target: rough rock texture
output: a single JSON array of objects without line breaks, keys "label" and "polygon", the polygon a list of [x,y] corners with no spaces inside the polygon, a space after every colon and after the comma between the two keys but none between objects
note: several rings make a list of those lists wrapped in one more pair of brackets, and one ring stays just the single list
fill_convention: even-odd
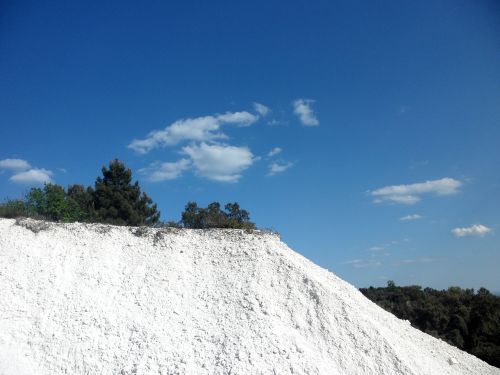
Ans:
[{"label": "rough rock texture", "polygon": [[0,223],[0,374],[330,374],[500,374],[499,370],[466,353],[411,327],[409,323],[396,318],[368,300],[352,286],[291,250],[276,235],[236,230],[139,230],[131,228],[80,224],[59,224],[41,225],[31,220],[18,221],[2,219]]}]

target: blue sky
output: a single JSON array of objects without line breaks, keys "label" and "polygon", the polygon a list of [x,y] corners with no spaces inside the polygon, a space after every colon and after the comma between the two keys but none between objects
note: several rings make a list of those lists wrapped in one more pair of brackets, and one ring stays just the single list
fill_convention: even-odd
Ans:
[{"label": "blue sky", "polygon": [[259,226],[276,228],[291,247],[357,286],[383,285],[391,278],[398,284],[418,284],[444,289],[451,285],[500,290],[500,232],[500,7],[497,1],[423,1],[335,2],[331,1],[175,2],[2,2],[0,13],[0,196],[18,198],[31,187],[49,179],[65,186],[72,183],[93,184],[103,164],[116,157],[131,167],[144,190],[158,203],[164,220],[178,220],[186,201],[194,200],[203,206],[213,201],[240,203]]}]

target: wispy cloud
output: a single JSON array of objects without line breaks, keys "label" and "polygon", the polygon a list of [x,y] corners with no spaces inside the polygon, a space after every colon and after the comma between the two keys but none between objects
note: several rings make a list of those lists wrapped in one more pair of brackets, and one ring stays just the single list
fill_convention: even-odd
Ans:
[{"label": "wispy cloud", "polygon": [[393,240],[389,242],[380,245],[373,246],[367,249],[370,251],[375,252],[383,251],[391,247],[402,244],[410,242],[410,241],[408,238],[404,238],[400,240]]},{"label": "wispy cloud", "polygon": [[263,104],[256,102],[253,103],[253,104],[255,111],[261,115],[261,116],[265,117],[270,111],[269,107],[268,107]]},{"label": "wispy cloud", "polygon": [[270,157],[272,157],[279,154],[283,151],[282,148],[278,147],[274,147],[268,154],[267,156]]},{"label": "wispy cloud", "polygon": [[354,259],[356,260],[352,260],[344,262],[341,264],[349,265],[354,268],[374,268],[379,267],[383,264],[380,261],[372,260]]},{"label": "wispy cloud", "polygon": [[269,167],[268,176],[273,176],[277,174],[282,173],[291,168],[294,164],[293,162],[289,162],[277,161],[278,162],[274,162],[270,163],[268,167]]},{"label": "wispy cloud", "polygon": [[221,144],[212,144],[202,143],[199,145],[191,145],[183,147],[182,151],[185,155],[189,156],[198,175],[213,180],[223,182],[236,182],[242,177],[241,173],[253,164],[256,159],[248,147],[239,147]]},{"label": "wispy cloud", "polygon": [[187,170],[191,165],[191,160],[184,158],[174,162],[165,162],[161,163],[157,162],[152,163],[151,165],[145,168],[139,169],[139,173],[145,175],[147,179],[153,182],[156,182],[175,179],[181,176],[183,171]]},{"label": "wispy cloud", "polygon": [[397,266],[408,264],[415,264],[430,263],[438,261],[439,260],[435,258],[425,257],[420,257],[422,258],[406,259],[402,259],[397,261],[392,265]]},{"label": "wispy cloud", "polygon": [[47,183],[51,182],[51,177],[53,174],[53,172],[49,170],[41,168],[42,169],[33,168],[26,171],[19,172],[11,176],[10,180],[16,183],[25,184],[38,184]]},{"label": "wispy cloud", "polygon": [[294,114],[298,116],[302,124],[306,126],[316,126],[320,124],[311,106],[316,101],[309,99],[298,99],[293,102]]},{"label": "wispy cloud", "polygon": [[452,234],[458,237],[473,236],[477,236],[482,237],[488,233],[491,232],[491,228],[489,228],[481,224],[476,224],[469,227],[455,228],[451,230]]},{"label": "wispy cloud", "polygon": [[5,169],[21,171],[24,170],[31,168],[30,164],[25,160],[21,159],[8,159],[10,158],[6,159],[0,160],[0,169]]},{"label": "wispy cloud", "polygon": [[411,214],[399,218],[399,221],[412,221],[417,220],[422,218],[424,217],[418,214]]},{"label": "wispy cloud", "polygon": [[394,185],[388,186],[369,192],[371,196],[375,197],[374,203],[390,202],[400,204],[414,204],[421,200],[421,194],[449,195],[458,193],[459,189],[462,184],[460,181],[450,178],[442,178],[442,179],[404,185]]},{"label": "wispy cloud", "polygon": [[127,147],[141,154],[145,154],[156,148],[176,145],[183,141],[189,141],[204,142],[225,139],[229,138],[219,130],[223,124],[232,124],[241,127],[249,126],[258,120],[258,116],[245,111],[241,112],[227,112],[223,114],[212,116],[206,116],[194,118],[182,119],[176,121],[164,129],[150,132],[144,139],[134,139]]}]

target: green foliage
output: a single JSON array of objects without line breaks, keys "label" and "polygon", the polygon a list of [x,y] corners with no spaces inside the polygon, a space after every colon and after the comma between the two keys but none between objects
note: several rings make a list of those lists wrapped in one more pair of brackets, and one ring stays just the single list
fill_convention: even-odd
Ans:
[{"label": "green foliage", "polygon": [[205,208],[199,208],[196,202],[188,202],[181,217],[181,222],[184,228],[198,229],[219,228],[250,229],[255,229],[255,224],[251,222],[248,211],[241,209],[238,203],[229,203],[225,205],[224,210],[221,210],[220,203],[216,202],[212,202]]},{"label": "green foliage", "polygon": [[95,183],[95,190],[93,193],[93,208],[98,221],[101,222],[122,225],[131,225],[135,226],[144,225],[152,225],[158,222],[160,213],[150,197],[145,193],[141,193],[139,185],[137,181],[132,185],[132,172],[119,160],[116,159],[109,163],[109,168],[103,167],[102,170],[103,177],[98,177]]},{"label": "green foliage", "polygon": [[419,286],[398,287],[391,280],[386,288],[366,288],[359,289],[365,296],[399,318],[409,320],[414,327],[441,339],[484,360],[494,366],[500,367],[500,297],[494,295],[482,287],[476,294],[473,289],[462,289],[458,287],[451,287],[447,290],[440,291],[429,288],[423,289]]},{"label": "green foliage", "polygon": [[9,200],[0,205],[0,217],[14,218],[24,216],[40,218],[48,220],[66,222],[85,221],[137,226],[142,225],[152,225],[158,222],[160,215],[155,204],[147,194],[141,192],[138,182],[131,183],[132,171],[119,161],[115,160],[110,163],[109,168],[103,167],[103,177],[98,177],[95,184],[95,189],[78,185],[70,185],[66,191],[62,186],[50,183],[41,188],[33,188],[29,191],[24,200]]},{"label": "green foliage", "polygon": [[27,216],[27,210],[25,202],[22,200],[8,200],[0,204],[0,217],[9,218],[15,218],[25,216]]},{"label": "green foliage", "polygon": [[49,220],[69,222],[80,221],[84,220],[86,216],[86,212],[80,208],[76,201],[70,197],[62,186],[50,183],[49,184],[45,184],[43,189],[39,188],[32,188],[27,195],[26,200],[26,204],[28,216],[40,216]]},{"label": "green foliage", "polygon": [[94,192],[92,188],[90,187],[85,188],[84,186],[75,184],[68,187],[67,194],[70,199],[75,202],[81,212],[81,221],[95,221],[94,201],[93,194]]}]

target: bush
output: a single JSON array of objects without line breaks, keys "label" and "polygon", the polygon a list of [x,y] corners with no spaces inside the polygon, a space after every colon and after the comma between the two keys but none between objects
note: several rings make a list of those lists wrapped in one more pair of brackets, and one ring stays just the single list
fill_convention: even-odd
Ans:
[{"label": "bush", "polygon": [[26,205],[23,200],[8,200],[4,203],[0,204],[0,217],[7,218],[14,218],[26,216],[28,215]]},{"label": "bush", "polygon": [[216,202],[211,203],[205,208],[199,208],[196,202],[188,202],[181,217],[181,222],[184,228],[197,229],[220,228],[249,229],[255,229],[255,224],[251,222],[248,211],[241,209],[238,203],[229,203],[225,205],[225,211],[221,210],[220,203]]},{"label": "bush", "polygon": [[41,216],[49,220],[56,221],[72,222],[77,221],[83,221],[86,217],[86,212],[82,210],[75,200],[68,196],[64,188],[60,185],[49,183],[50,184],[45,184],[43,189],[39,188],[32,188],[26,198],[26,204],[28,216]]}]

